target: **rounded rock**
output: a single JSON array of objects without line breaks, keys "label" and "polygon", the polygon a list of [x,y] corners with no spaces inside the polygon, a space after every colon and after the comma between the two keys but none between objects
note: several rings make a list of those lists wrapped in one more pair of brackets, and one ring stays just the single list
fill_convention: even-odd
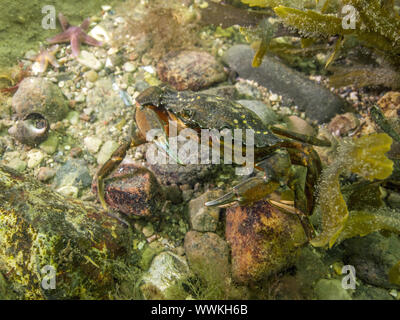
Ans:
[{"label": "rounded rock", "polygon": [[226,212],[226,238],[231,247],[232,253],[232,275],[235,280],[240,283],[253,283],[285,269],[294,264],[296,260],[296,256],[299,252],[299,247],[307,240],[301,224],[299,220],[296,216],[281,212],[280,210],[272,206],[266,201],[260,201],[250,206],[229,208]]},{"label": "rounded rock", "polygon": [[55,122],[64,118],[68,112],[68,103],[61,91],[55,84],[43,78],[28,77],[24,79],[20,84],[18,89],[12,99],[12,109],[16,112],[19,119],[25,119],[27,115],[34,113],[40,114],[42,116],[50,122]]},{"label": "rounded rock", "polygon": [[210,86],[215,83],[221,82],[225,80],[227,76],[222,65],[211,55],[209,53],[201,51],[179,51],[177,52],[171,52],[159,61],[157,68],[157,74],[162,81],[168,83],[178,90],[190,90],[197,91]]}]

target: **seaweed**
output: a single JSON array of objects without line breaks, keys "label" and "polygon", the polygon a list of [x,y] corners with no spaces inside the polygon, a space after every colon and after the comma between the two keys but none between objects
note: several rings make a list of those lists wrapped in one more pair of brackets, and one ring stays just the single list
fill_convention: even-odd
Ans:
[{"label": "seaweed", "polygon": [[[315,39],[330,40],[336,36],[336,42],[333,47],[333,51],[327,61],[326,68],[330,65],[340,56],[340,52],[349,38],[355,38],[363,45],[372,49],[383,57],[381,64],[385,70],[395,69],[387,74],[380,72],[382,68],[373,68],[369,67],[364,70],[358,68],[348,70],[344,73],[336,75],[332,80],[332,84],[337,86],[341,85],[356,84],[360,86],[381,85],[398,89],[400,75],[397,67],[400,61],[400,17],[394,6],[394,1],[374,0],[337,0],[315,1],[313,6],[306,1],[249,0],[241,0],[250,6],[271,7],[279,18],[282,23],[298,32],[304,47],[309,46],[314,43]],[[256,52],[257,62],[262,59],[261,55],[267,52],[266,46]],[[354,25],[345,26],[346,21],[354,12]],[[346,11],[347,7],[354,11]],[[371,77],[371,72],[377,75]]]},{"label": "seaweed", "polygon": [[350,211],[349,210],[340,187],[340,176],[346,169],[351,172],[357,174],[363,178],[370,181],[387,179],[392,174],[393,168],[393,162],[386,157],[385,153],[389,151],[392,143],[392,138],[384,133],[376,133],[359,138],[345,139],[339,143],[336,159],[324,170],[318,187],[319,191],[318,203],[322,213],[322,232],[315,238],[311,240],[311,244],[317,247],[323,247],[327,245],[331,247],[336,243],[355,236],[364,236],[372,232],[380,230],[387,230],[393,232],[400,232],[400,222],[399,215],[395,212],[386,208],[375,209],[371,211],[367,209]]}]

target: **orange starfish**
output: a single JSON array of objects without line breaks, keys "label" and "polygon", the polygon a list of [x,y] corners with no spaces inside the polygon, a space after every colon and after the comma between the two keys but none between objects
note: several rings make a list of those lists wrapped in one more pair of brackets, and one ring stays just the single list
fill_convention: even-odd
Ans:
[{"label": "orange starfish", "polygon": [[78,56],[80,52],[80,44],[83,43],[90,45],[97,46],[101,46],[103,44],[87,34],[90,23],[90,18],[85,19],[80,26],[71,26],[61,12],[58,17],[63,30],[63,32],[47,40],[50,43],[56,43],[69,42],[71,43],[72,53],[74,57]]},{"label": "orange starfish", "polygon": [[46,71],[49,63],[55,68],[59,68],[60,66],[56,59],[55,55],[59,48],[58,46],[54,46],[48,49],[42,48],[41,48],[39,53],[36,57],[35,59],[36,63],[34,65],[32,70],[35,72],[42,73]]}]

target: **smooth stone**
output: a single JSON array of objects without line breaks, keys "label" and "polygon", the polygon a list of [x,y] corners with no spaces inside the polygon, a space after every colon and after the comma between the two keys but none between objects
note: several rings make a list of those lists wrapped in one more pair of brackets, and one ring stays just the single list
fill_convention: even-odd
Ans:
[{"label": "smooth stone", "polygon": [[45,155],[41,150],[35,149],[31,149],[27,154],[28,161],[27,162],[28,168],[33,168],[37,166],[42,162],[45,157]]},{"label": "smooth stone", "polygon": [[276,123],[279,119],[278,115],[273,111],[271,107],[260,101],[254,100],[237,100],[238,103],[257,114],[258,117],[262,120],[264,124],[269,125]]},{"label": "smooth stone", "polygon": [[83,65],[96,71],[100,70],[102,67],[102,63],[91,53],[87,51],[83,50],[80,53],[80,54],[77,59],[78,62]]},{"label": "smooth stone", "polygon": [[24,161],[18,158],[10,160],[10,162],[6,165],[9,167],[19,172],[23,172],[26,168],[27,167],[27,163]]},{"label": "smooth stone", "polygon": [[169,251],[165,251],[154,257],[149,269],[142,277],[140,283],[140,289],[145,299],[154,299],[167,298],[165,295],[166,290],[177,282],[185,277],[189,274],[189,268],[185,259]]},{"label": "smooth stone", "polygon": [[119,145],[114,141],[106,141],[103,145],[99,152],[97,156],[97,163],[100,165],[104,164],[107,160],[109,160],[113,152],[117,149]]},{"label": "smooth stone", "polygon": [[39,148],[45,152],[50,155],[55,153],[57,149],[58,145],[58,139],[57,135],[53,134],[50,134],[48,138],[43,142],[39,145]]},{"label": "smooth stone", "polygon": [[265,56],[260,67],[254,69],[251,64],[254,56],[254,51],[250,46],[244,45],[234,45],[227,51],[223,57],[224,62],[232,69],[238,73],[239,77],[254,81],[270,90],[276,94],[282,95],[284,104],[297,105],[301,111],[305,111],[308,117],[321,123],[327,122],[337,114],[344,112],[347,105],[345,101],[331,92],[327,89],[315,83],[304,76],[300,73],[288,67],[275,58],[270,56]]},{"label": "smooth stone", "polygon": [[130,62],[126,62],[123,66],[123,70],[127,72],[134,72],[136,70],[136,66],[132,63]]},{"label": "smooth stone", "polygon": [[103,142],[102,140],[96,137],[90,136],[84,138],[84,143],[87,149],[90,153],[94,154],[98,152]]},{"label": "smooth stone", "polygon": [[64,186],[56,190],[59,193],[67,197],[78,198],[79,189],[77,187],[68,185],[66,186]]}]

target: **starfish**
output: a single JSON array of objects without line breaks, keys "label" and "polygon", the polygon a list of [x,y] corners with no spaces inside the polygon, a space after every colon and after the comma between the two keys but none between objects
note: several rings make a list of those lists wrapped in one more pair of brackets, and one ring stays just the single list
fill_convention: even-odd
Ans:
[{"label": "starfish", "polygon": [[48,49],[42,48],[41,47],[39,54],[34,58],[35,62],[33,66],[32,67],[32,71],[39,73],[42,73],[46,71],[49,63],[55,68],[59,68],[60,66],[56,59],[55,55],[59,49],[57,45]]},{"label": "starfish", "polygon": [[87,34],[90,22],[90,18],[85,19],[80,26],[71,26],[63,14],[60,12],[58,16],[63,32],[47,40],[50,43],[56,43],[69,42],[71,43],[72,53],[74,57],[78,57],[80,50],[80,44],[83,43],[90,45],[97,46],[102,46],[102,43],[98,41],[92,37]]}]

